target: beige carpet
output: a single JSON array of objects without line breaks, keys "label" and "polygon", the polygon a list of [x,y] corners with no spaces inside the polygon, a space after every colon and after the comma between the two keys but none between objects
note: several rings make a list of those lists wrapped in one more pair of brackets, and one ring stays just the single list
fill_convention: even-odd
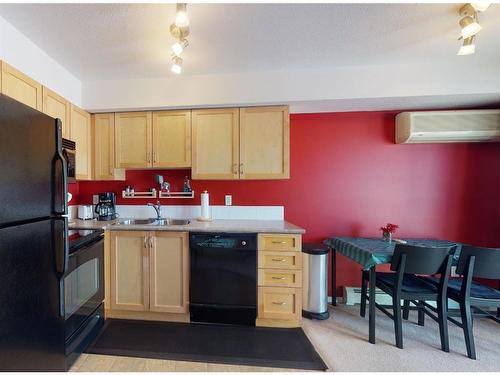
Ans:
[{"label": "beige carpet", "polygon": [[403,337],[404,349],[395,348],[393,321],[377,310],[376,323],[377,341],[375,345],[368,343],[368,318],[359,317],[359,306],[350,306],[340,305],[330,310],[331,315],[329,319],[324,321],[313,321],[303,318],[303,329],[330,369],[330,371],[500,371],[500,325],[489,319],[482,318],[474,320],[474,332],[477,360],[467,358],[462,329],[449,322],[450,354],[440,351],[439,331],[437,324],[426,316],[425,327],[421,327],[416,324],[416,312],[411,312],[409,321],[403,321]]}]

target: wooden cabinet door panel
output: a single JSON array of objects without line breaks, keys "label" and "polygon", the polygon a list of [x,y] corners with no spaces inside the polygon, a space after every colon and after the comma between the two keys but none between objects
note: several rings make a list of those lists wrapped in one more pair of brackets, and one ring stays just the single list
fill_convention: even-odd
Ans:
[{"label": "wooden cabinet door panel", "polygon": [[111,180],[115,177],[113,176],[114,162],[114,130],[115,126],[113,113],[105,113],[103,114],[97,114],[93,115],[94,125],[94,145],[95,149],[94,178],[96,180]]},{"label": "wooden cabinet door panel", "polygon": [[224,180],[239,179],[238,171],[239,159],[239,109],[232,108],[228,109],[192,110],[192,117],[193,146],[192,155],[192,179],[220,179]]},{"label": "wooden cabinet door panel", "polygon": [[111,270],[110,274],[111,282],[110,294],[111,302],[111,309],[121,310],[144,311],[149,310],[149,241],[148,232],[140,231],[112,231],[110,236],[111,240]]},{"label": "wooden cabinet door panel", "polygon": [[1,81],[2,93],[18,101],[38,110],[42,111],[42,85],[16,69],[4,62],[2,62],[1,77]]},{"label": "wooden cabinet door panel", "polygon": [[48,115],[55,118],[59,118],[62,123],[62,137],[67,139],[71,139],[70,130],[70,117],[71,107],[69,102],[65,99],[56,93],[45,87],[42,87],[42,91],[43,95],[42,102],[43,112]]},{"label": "wooden cabinet door panel", "polygon": [[289,178],[289,115],[287,106],[282,106],[278,107],[262,107],[240,108],[240,179],[284,179]]},{"label": "wooden cabinet door panel", "polygon": [[72,139],[76,144],[76,180],[92,180],[92,142],[91,121],[90,114],[83,110],[71,104],[71,131]]},{"label": "wooden cabinet door panel", "polygon": [[115,160],[117,168],[147,168],[152,166],[151,158],[152,140],[152,117],[151,112],[129,112],[125,113],[115,113]]},{"label": "wooden cabinet door panel", "polygon": [[189,263],[188,236],[187,232],[164,232],[156,231],[153,240],[153,244],[150,255],[150,310],[158,312],[184,313],[188,313],[189,267]]},{"label": "wooden cabinet door panel", "polygon": [[153,121],[153,167],[176,168],[191,167],[191,111],[163,111],[161,112],[153,112],[152,123]]}]

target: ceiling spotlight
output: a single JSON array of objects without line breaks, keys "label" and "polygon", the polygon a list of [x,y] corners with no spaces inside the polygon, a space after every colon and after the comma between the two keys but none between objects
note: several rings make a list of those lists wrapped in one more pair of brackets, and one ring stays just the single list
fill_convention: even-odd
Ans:
[{"label": "ceiling spotlight", "polygon": [[471,3],[471,6],[476,10],[482,12],[486,11],[491,4],[492,3],[482,2],[478,2],[476,3]]},{"label": "ceiling spotlight", "polygon": [[172,60],[172,64],[171,71],[176,74],[180,74],[182,71],[182,58],[181,58],[177,56],[173,56]]},{"label": "ceiling spotlight", "polygon": [[475,52],[474,36],[473,36],[463,40],[463,43],[458,52],[457,55],[461,56],[468,55],[476,53]]},{"label": "ceiling spotlight", "polygon": [[482,28],[477,22],[476,19],[470,16],[464,16],[459,22],[460,25],[462,29],[461,32],[463,38],[466,39],[477,34]]},{"label": "ceiling spotlight", "polygon": [[179,3],[181,4],[177,4],[175,21],[175,25],[180,28],[189,26],[189,21],[187,13],[187,4],[183,3]]},{"label": "ceiling spotlight", "polygon": [[171,48],[173,53],[177,56],[180,56],[184,50],[188,45],[188,43],[187,39],[183,39],[183,40],[176,41],[172,46]]}]

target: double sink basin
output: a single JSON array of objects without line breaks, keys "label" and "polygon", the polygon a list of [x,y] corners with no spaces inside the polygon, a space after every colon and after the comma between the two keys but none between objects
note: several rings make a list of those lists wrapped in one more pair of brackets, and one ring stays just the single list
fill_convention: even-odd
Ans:
[{"label": "double sink basin", "polygon": [[171,219],[167,218],[165,219],[126,219],[118,220],[116,224],[119,225],[154,225],[171,226],[175,226],[188,225],[191,221],[187,219]]}]

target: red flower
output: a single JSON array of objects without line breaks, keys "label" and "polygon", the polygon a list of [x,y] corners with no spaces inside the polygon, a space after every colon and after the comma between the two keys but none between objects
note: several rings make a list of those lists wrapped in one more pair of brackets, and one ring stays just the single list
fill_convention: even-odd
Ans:
[{"label": "red flower", "polygon": [[385,233],[394,233],[399,227],[399,225],[390,223],[389,223],[384,227],[382,227],[379,229]]}]

